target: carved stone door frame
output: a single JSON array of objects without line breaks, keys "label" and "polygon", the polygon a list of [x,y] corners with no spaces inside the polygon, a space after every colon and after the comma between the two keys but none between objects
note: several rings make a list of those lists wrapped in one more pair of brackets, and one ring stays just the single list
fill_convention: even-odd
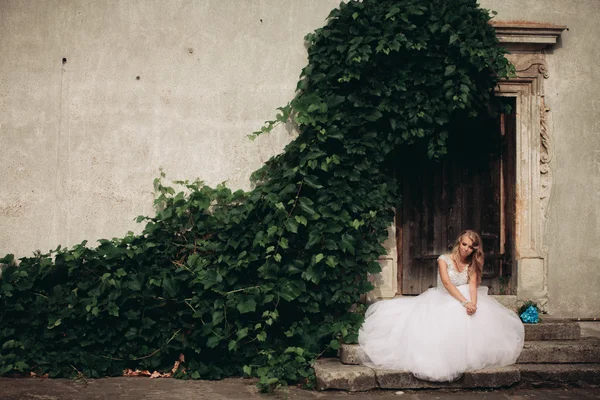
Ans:
[{"label": "carved stone door frame", "polygon": [[517,282],[517,294],[514,300],[529,299],[537,301],[544,308],[548,299],[548,250],[544,242],[544,234],[548,216],[547,212],[552,186],[552,173],[550,164],[553,152],[552,138],[548,122],[550,108],[545,105],[544,81],[549,78],[545,54],[544,50],[556,44],[559,36],[566,27],[549,24],[496,22],[494,24],[500,43],[511,53],[506,56],[516,69],[516,76],[507,80],[501,81],[496,89],[496,96],[514,97],[516,104],[516,172],[515,203],[516,207],[515,224],[515,247]]},{"label": "carved stone door frame", "polygon": [[[516,77],[501,81],[496,89],[496,95],[515,98],[517,118],[516,137],[516,176],[515,199],[516,209],[514,237],[517,280],[517,296],[501,296],[506,304],[514,305],[518,299],[534,299],[543,307],[547,302],[547,257],[548,251],[543,241],[548,205],[552,183],[552,172],[549,164],[552,159],[552,141],[548,123],[549,111],[545,104],[544,95],[544,80],[549,78],[544,50],[556,43],[561,33],[567,27],[541,23],[525,23],[493,22],[500,44],[510,52],[507,57],[516,68]],[[398,293],[397,267],[399,246],[401,239],[396,237],[396,223],[389,228],[389,238],[383,245],[388,251],[387,255],[379,259],[383,272],[370,277],[376,288],[367,296],[367,300],[395,297]]]}]

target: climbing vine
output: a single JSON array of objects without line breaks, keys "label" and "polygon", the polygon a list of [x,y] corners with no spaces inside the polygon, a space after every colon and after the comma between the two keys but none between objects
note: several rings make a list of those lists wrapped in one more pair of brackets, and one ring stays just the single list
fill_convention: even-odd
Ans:
[{"label": "climbing vine", "polygon": [[198,181],[165,185],[162,178],[155,180],[157,215],[137,219],[146,225],[141,234],[100,241],[94,249],[84,243],[20,259],[18,267],[11,254],[0,260],[3,267],[0,283],[0,375],[34,372],[53,376],[118,376],[127,368],[170,371],[179,378],[211,379],[244,374],[258,377],[263,391],[287,382],[312,382],[311,361],[322,354],[335,351],[342,342],[355,342],[362,314],[349,311],[372,286],[366,276],[381,271],[377,261],[399,198],[392,171],[407,154],[420,151],[432,158],[444,155],[452,123],[487,112],[497,80],[510,75],[511,68],[497,42],[488,11],[479,8],[474,0],[368,0],[343,3],[329,15],[325,26],[306,36],[309,63],[302,71],[295,98],[251,138],[267,133],[278,123],[295,124],[300,135],[253,175],[254,190],[233,192],[224,186],[211,188]]}]

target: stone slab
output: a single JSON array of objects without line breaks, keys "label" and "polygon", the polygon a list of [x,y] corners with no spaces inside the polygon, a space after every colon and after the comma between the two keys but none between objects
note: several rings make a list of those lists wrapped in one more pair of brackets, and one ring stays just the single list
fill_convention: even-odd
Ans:
[{"label": "stone slab", "polygon": [[518,300],[516,295],[489,295],[505,307],[516,312],[518,308]]},{"label": "stone slab", "polygon": [[495,368],[467,372],[459,379],[453,382],[431,382],[415,378],[409,371],[388,370],[355,365],[343,365],[336,359],[321,359],[316,362],[314,367],[317,381],[317,389],[322,391],[327,389],[344,390],[354,392],[371,390],[376,388],[387,389],[436,389],[447,388],[462,389],[485,388],[497,388],[511,386],[520,381],[520,371],[514,366]]},{"label": "stone slab", "polygon": [[317,384],[317,390],[323,390],[332,389],[349,391],[353,392],[360,391],[367,391],[377,388],[375,373],[371,368],[365,366],[353,365],[345,365],[340,363],[338,359],[321,359],[316,362],[314,366]]},{"label": "stone slab", "polygon": [[537,324],[525,324],[525,340],[528,341],[551,340],[577,340],[581,338],[581,328],[576,322],[566,321],[543,321]]},{"label": "stone slab", "polygon": [[517,361],[518,364],[537,363],[600,363],[600,339],[591,337],[593,338],[583,338],[579,340],[559,341],[533,341],[525,342],[524,348],[520,356]]},{"label": "stone slab", "polygon": [[588,336],[600,338],[600,320],[596,320],[598,321],[581,321],[577,322],[581,329],[581,336],[586,337],[590,337]]},{"label": "stone slab", "polygon": [[600,364],[520,364],[516,366],[520,370],[521,378],[520,387],[559,387],[567,385],[572,386],[586,386],[591,385],[600,386]]},{"label": "stone slab", "polygon": [[492,368],[464,373],[462,377],[455,381],[451,382],[431,382],[415,378],[409,371],[400,371],[379,369],[375,369],[376,378],[379,388],[384,389],[439,389],[446,388],[463,389],[486,388],[496,388],[512,386],[520,381],[520,371],[514,366],[509,366],[505,367]]},{"label": "stone slab", "polygon": [[[577,340],[581,338],[581,330],[580,325],[576,322],[561,320],[554,320],[543,321],[538,324],[525,324],[525,341],[532,341],[557,340],[559,341],[572,340]],[[360,365],[364,355],[358,344],[343,344],[338,351],[338,357],[343,364],[352,365]]]},{"label": "stone slab", "polygon": [[363,358],[364,353],[360,346],[356,344],[342,344],[338,352],[338,356],[341,363],[348,365],[360,365]]}]

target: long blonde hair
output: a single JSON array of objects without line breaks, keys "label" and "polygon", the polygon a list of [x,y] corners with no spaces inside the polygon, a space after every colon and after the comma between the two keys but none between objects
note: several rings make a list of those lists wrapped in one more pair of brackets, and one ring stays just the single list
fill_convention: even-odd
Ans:
[{"label": "long blonde hair", "polygon": [[461,241],[466,236],[472,241],[473,251],[467,259],[469,266],[469,277],[471,277],[474,272],[478,285],[481,283],[483,266],[484,264],[484,254],[481,237],[477,232],[470,230],[464,230],[458,237],[451,252],[451,256],[455,261],[460,259],[458,255]]}]

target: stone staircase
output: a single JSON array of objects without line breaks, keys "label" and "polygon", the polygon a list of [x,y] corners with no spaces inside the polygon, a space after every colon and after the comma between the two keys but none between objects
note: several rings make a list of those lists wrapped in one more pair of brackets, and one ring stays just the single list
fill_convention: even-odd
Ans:
[{"label": "stone staircase", "polygon": [[533,325],[525,324],[525,346],[516,364],[505,367],[466,372],[461,378],[453,382],[430,382],[417,379],[410,372],[380,369],[360,365],[360,346],[343,344],[338,353],[339,359],[319,359],[314,366],[318,390],[333,389],[351,391],[364,391],[376,389],[437,389],[441,388],[458,389],[497,388],[517,385],[521,387],[552,387],[569,385],[582,386],[593,386],[600,385],[600,337],[582,337],[579,323],[568,321],[546,318],[543,322]]}]

